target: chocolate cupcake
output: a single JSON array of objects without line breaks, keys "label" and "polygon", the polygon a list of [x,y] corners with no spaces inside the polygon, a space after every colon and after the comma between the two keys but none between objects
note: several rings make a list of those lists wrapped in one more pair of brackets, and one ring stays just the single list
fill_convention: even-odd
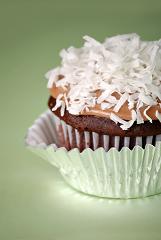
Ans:
[{"label": "chocolate cupcake", "polygon": [[107,151],[113,147],[120,150],[125,146],[132,150],[135,145],[138,145],[145,149],[146,144],[151,144],[155,146],[157,141],[161,141],[161,64],[160,60],[161,56],[161,41],[149,42],[142,41],[138,35],[134,34],[128,34],[105,39],[103,44],[87,36],[84,37],[85,43],[83,47],[78,49],[71,47],[66,50],[62,50],[60,54],[62,61],[61,66],[47,73],[47,78],[49,79],[48,86],[51,95],[48,102],[49,108],[59,119],[58,128],[60,146],[64,146],[69,150],[77,147],[81,151],[88,147],[94,150],[102,146]]},{"label": "chocolate cupcake", "polygon": [[34,152],[58,168],[65,181],[74,188],[84,193],[101,197],[116,198],[135,198],[148,196],[161,193],[161,40],[153,42],[146,42],[141,40],[137,34],[129,34],[108,38],[102,43],[101,43],[89,37],[84,37],[85,43],[82,48],[75,48],[71,47],[66,50],[62,50],[60,54],[62,61],[61,66],[47,73],[48,83],[50,94],[48,102],[49,109],[37,119],[31,128],[29,128],[26,139],[27,146]]}]

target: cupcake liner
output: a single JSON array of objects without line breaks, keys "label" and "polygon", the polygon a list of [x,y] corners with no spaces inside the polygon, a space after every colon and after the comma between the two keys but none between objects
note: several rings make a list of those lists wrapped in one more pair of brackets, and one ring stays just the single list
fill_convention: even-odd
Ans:
[{"label": "cupcake liner", "polygon": [[[160,193],[161,191],[161,135],[143,138],[139,137],[135,142],[136,146],[131,150],[129,149],[130,145],[130,141],[129,138],[124,138],[124,148],[123,146],[119,152],[120,146],[120,137],[113,137],[114,147],[110,148],[110,137],[106,135],[100,136],[96,133],[91,133],[85,132],[80,137],[80,133],[62,121],[49,111],[47,111],[39,117],[28,131],[26,138],[26,144],[28,148],[58,168],[64,179],[74,188],[82,192],[92,195],[111,198],[135,198],[148,196]],[[91,140],[91,138],[94,150],[90,150]],[[84,148],[82,147],[87,146],[81,153],[79,149]],[[69,151],[68,151],[73,145],[76,147]],[[67,144],[66,147],[58,147],[62,145]],[[103,147],[99,147],[103,143]]]}]

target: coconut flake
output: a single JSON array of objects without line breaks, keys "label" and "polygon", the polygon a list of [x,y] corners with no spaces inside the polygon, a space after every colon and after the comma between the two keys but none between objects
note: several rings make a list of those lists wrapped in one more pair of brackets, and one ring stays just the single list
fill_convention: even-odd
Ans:
[{"label": "coconut flake", "polygon": [[123,130],[127,130],[128,129],[132,126],[135,121],[137,116],[135,111],[133,109],[131,113],[132,113],[132,120],[128,121],[127,121],[123,124],[120,126]]},{"label": "coconut flake", "polygon": [[112,113],[110,115],[110,119],[114,121],[116,124],[119,123],[123,125],[126,124],[126,121],[117,116],[116,114]]},{"label": "coconut flake", "polygon": [[55,105],[52,109],[52,111],[56,111],[58,108],[62,106],[63,101],[61,99],[63,96],[63,94],[59,94],[56,100],[56,104]]},{"label": "coconut flake", "polygon": [[61,116],[64,116],[65,108],[65,102],[63,100],[61,103],[61,107],[60,112]]},{"label": "coconut flake", "polygon": [[114,104],[110,103],[105,102],[101,103],[101,109],[103,110],[108,109],[114,106]]},{"label": "coconut flake", "polygon": [[152,119],[147,115],[147,111],[149,110],[151,106],[150,106],[146,107],[146,108],[143,113],[146,118],[152,123]]},{"label": "coconut flake", "polygon": [[128,121],[123,120],[115,114],[113,113],[111,113],[110,118],[112,120],[117,124],[118,123],[122,124],[119,126],[124,130],[126,130],[132,126],[136,119],[136,113],[133,109],[132,111],[132,120]]},{"label": "coconut flake", "polygon": [[58,81],[59,75],[60,71],[59,73],[59,68],[55,68],[55,69],[48,72],[47,72],[45,76],[49,79],[48,81],[47,88],[52,88],[54,83],[57,81]]},{"label": "coconut flake", "polygon": [[136,114],[137,112],[136,116],[137,114],[137,124],[141,124],[144,123],[144,120],[140,112],[140,109],[137,109]]},{"label": "coconut flake", "polygon": [[127,93],[124,93],[119,100],[115,106],[113,110],[113,111],[118,112],[123,105],[127,100],[129,96]]},{"label": "coconut flake", "polygon": [[101,43],[92,38],[88,36],[84,36],[83,39],[86,41],[85,44],[86,47],[94,47],[92,46],[97,47],[101,46]]}]

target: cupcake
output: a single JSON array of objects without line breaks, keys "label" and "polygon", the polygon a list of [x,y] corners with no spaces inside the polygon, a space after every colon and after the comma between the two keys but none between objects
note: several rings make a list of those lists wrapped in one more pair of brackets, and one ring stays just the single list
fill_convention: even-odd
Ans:
[{"label": "cupcake", "polygon": [[[142,41],[137,34],[128,34],[107,38],[102,44],[89,36],[84,37],[85,42],[82,48],[77,48],[71,47],[66,50],[64,49],[60,52],[61,62],[61,66],[50,71],[46,74],[50,96],[48,102],[49,111],[39,119],[29,131],[27,137],[27,141],[28,145],[36,147],[44,144],[43,151],[43,155],[53,164],[60,169],[60,171],[67,182],[76,189],[85,193],[103,197],[122,198],[131,198],[148,196],[161,192],[161,41]],[[41,137],[39,133],[41,129]]]},{"label": "cupcake", "polygon": [[61,122],[58,127],[60,146],[64,146],[69,150],[77,147],[81,151],[88,147],[94,150],[102,146],[107,152],[112,146],[120,150],[125,146],[131,149],[137,145],[145,148],[147,143],[154,145],[160,140],[161,126],[161,42],[147,42],[141,41],[139,36],[135,34],[130,34],[107,38],[103,44],[87,36],[84,37],[85,43],[83,47],[78,49],[71,47],[66,50],[62,50],[60,54],[62,61],[61,66],[51,71],[46,75],[49,80],[48,85],[51,95],[48,103],[50,110],[61,120],[70,127],[64,129]]}]

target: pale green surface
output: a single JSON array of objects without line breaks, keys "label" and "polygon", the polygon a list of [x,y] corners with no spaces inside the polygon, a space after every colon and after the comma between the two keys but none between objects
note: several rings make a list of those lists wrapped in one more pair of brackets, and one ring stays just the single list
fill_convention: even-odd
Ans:
[{"label": "pale green surface", "polygon": [[156,39],[161,37],[161,0],[145,1],[118,1],[114,0],[108,1],[82,1],[71,0],[67,1],[41,0],[0,0],[0,80],[1,84],[0,91],[1,122],[0,181],[0,240],[15,240],[19,239],[32,240],[63,240],[120,239],[161,239],[161,196],[141,200],[125,201],[113,201],[87,197],[75,192],[66,185],[52,166],[32,154],[25,149],[23,139],[27,128],[38,115],[45,110],[48,94],[45,88],[46,84],[43,76],[46,71],[59,62],[58,53],[60,49],[71,45],[80,46],[82,36],[88,34],[101,40],[105,37],[119,33],[137,32],[146,39]]}]

